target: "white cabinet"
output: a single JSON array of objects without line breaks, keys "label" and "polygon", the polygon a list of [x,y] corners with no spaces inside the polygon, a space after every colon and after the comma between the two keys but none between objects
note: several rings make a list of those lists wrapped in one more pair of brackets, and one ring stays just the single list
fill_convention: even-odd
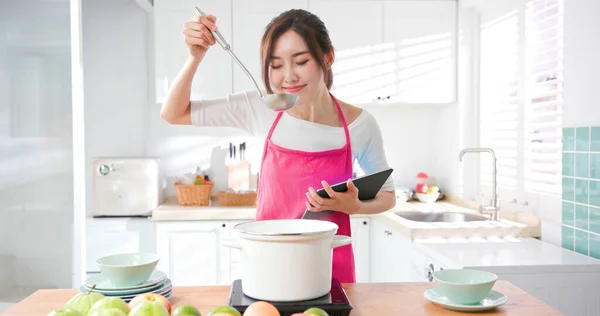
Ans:
[{"label": "white cabinet", "polygon": [[155,252],[155,237],[154,224],[149,218],[88,218],[86,226],[86,273],[91,274],[100,272],[95,260],[101,257],[118,253],[139,252]]},{"label": "white cabinet", "polygon": [[456,54],[456,1],[409,1],[323,1],[309,1],[309,10],[321,18],[328,29],[335,50],[334,75],[332,94],[341,99],[353,103],[394,102],[413,103],[448,103],[454,101],[456,82],[455,78]]},{"label": "white cabinet", "polygon": [[[221,32],[262,88],[260,52],[260,42],[264,31],[269,22],[280,13],[293,8],[308,9],[324,21],[330,35],[335,51],[333,95],[345,101],[357,104],[385,102],[436,103],[454,102],[456,82],[456,1],[450,0],[357,1],[337,0],[254,0],[204,1],[200,6],[207,13],[215,15]],[[196,2],[189,0],[172,1],[166,0],[155,0],[154,7],[156,99],[161,102],[185,62],[188,52],[182,36],[183,24],[194,15],[192,9]],[[228,93],[255,88],[251,82],[225,51],[217,44],[209,50],[194,79],[192,94],[193,99],[223,96]]]},{"label": "white cabinet", "polygon": [[189,221],[185,222],[159,222],[156,227],[157,247],[157,252],[161,257],[157,269],[165,272],[171,279],[174,285],[229,285],[231,279],[230,270],[230,249],[221,245],[222,241],[230,235],[230,223],[226,221]]},{"label": "white cabinet", "polygon": [[393,70],[395,74],[386,85],[383,94],[386,99],[390,97],[391,102],[416,103],[449,103],[455,100],[456,47],[457,7],[456,1],[442,1],[385,1],[383,5],[383,41],[388,51],[393,52],[394,60]]},{"label": "white cabinet", "polygon": [[[180,1],[164,0],[154,0],[154,27],[156,102],[162,102],[170,87],[188,58],[188,50],[182,35],[184,23],[190,20],[195,14],[192,7],[199,5],[204,12],[216,16],[220,32],[228,41],[232,38],[231,17],[231,1],[204,1],[200,4],[196,1],[184,0]],[[193,81],[191,95],[192,99],[199,99],[223,96],[232,92],[232,58],[217,43],[208,51],[199,67]]]},{"label": "white cabinet", "polygon": [[[282,12],[293,8],[304,9],[308,8],[308,0],[288,0],[284,1],[276,0],[262,0],[258,1],[236,0],[232,0],[233,28],[232,46],[234,51],[238,57],[252,74],[260,88],[264,88],[262,77],[260,54],[260,49],[261,39],[265,29],[272,19]],[[233,70],[233,91],[251,90],[255,89],[254,85],[237,64],[235,64]]]},{"label": "white cabinet", "polygon": [[371,220],[367,217],[351,217],[352,242],[353,252],[354,252],[356,280],[357,283],[369,282],[370,278],[369,264],[370,262],[370,251],[369,244]]},{"label": "white cabinet", "polygon": [[412,246],[411,240],[394,231],[380,221],[374,220],[372,222],[370,242],[370,282],[406,282],[412,279],[411,268],[410,253]]}]

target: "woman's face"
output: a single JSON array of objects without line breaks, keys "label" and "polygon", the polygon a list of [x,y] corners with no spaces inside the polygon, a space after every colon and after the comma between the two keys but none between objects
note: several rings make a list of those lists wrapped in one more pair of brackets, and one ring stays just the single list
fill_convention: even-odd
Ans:
[{"label": "woman's face", "polygon": [[271,61],[269,67],[269,76],[271,85],[273,90],[279,93],[287,93],[297,95],[303,99],[308,98],[317,93],[321,89],[326,88],[324,81],[324,74],[317,61],[311,55],[307,46],[302,37],[292,30],[290,30],[281,35],[274,45]]}]

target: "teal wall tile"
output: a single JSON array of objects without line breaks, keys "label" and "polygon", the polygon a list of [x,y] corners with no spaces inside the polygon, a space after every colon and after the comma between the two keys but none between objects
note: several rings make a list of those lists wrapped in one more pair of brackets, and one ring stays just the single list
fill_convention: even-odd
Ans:
[{"label": "teal wall tile", "polygon": [[578,127],[580,128],[576,128],[575,137],[576,141],[575,148],[576,151],[584,151],[586,152],[590,150],[590,128],[588,127]]},{"label": "teal wall tile", "polygon": [[595,258],[600,259],[600,235],[590,234],[589,239],[589,255]]},{"label": "teal wall tile", "polygon": [[573,128],[563,128],[562,133],[562,147],[564,151],[573,151],[575,148],[575,129]]},{"label": "teal wall tile", "polygon": [[581,205],[577,204],[576,206],[575,204],[575,226],[578,228],[585,230],[589,230],[588,221],[589,214],[588,207],[587,205]]},{"label": "teal wall tile", "polygon": [[566,177],[562,177],[562,196],[563,200],[570,201],[574,201],[574,194],[575,190],[574,186],[575,182],[573,178]]},{"label": "teal wall tile", "polygon": [[566,226],[562,226],[562,247],[570,250],[574,250],[574,240],[575,234],[574,229]]},{"label": "teal wall tile", "polygon": [[575,251],[576,251],[582,254],[588,255],[589,253],[589,232],[585,231],[577,230],[575,230]]},{"label": "teal wall tile", "polygon": [[568,202],[563,201],[562,204],[562,224],[564,225],[575,226],[575,204]]},{"label": "teal wall tile", "polygon": [[584,178],[588,178],[589,176],[588,170],[589,160],[589,154],[587,153],[577,153],[575,156],[575,176],[577,177]]},{"label": "teal wall tile", "polygon": [[[589,160],[589,178],[596,179],[600,179],[600,154],[591,154]],[[564,158],[564,154],[563,154],[563,160]],[[564,167],[564,163],[563,161],[563,165]]]},{"label": "teal wall tile", "polygon": [[[589,230],[594,233],[600,234],[600,208],[589,207]],[[564,215],[564,211],[563,209],[563,213]]]},{"label": "teal wall tile", "polygon": [[575,155],[572,153],[563,153],[562,156],[562,175],[567,176],[573,177],[575,174]]},{"label": "teal wall tile", "polygon": [[598,207],[600,207],[600,181],[590,181],[589,194],[589,204]]},{"label": "teal wall tile", "polygon": [[562,128],[562,207],[561,222],[562,244],[563,248],[571,250],[596,258],[600,259],[600,126],[590,127]]},{"label": "teal wall tile", "polygon": [[[591,131],[590,150],[593,152],[600,152],[600,126],[597,127],[593,127],[592,126]],[[564,134],[564,129],[563,132]]]},{"label": "teal wall tile", "polygon": [[575,201],[578,203],[588,204],[589,198],[588,191],[589,193],[588,186],[589,180],[575,179]]}]

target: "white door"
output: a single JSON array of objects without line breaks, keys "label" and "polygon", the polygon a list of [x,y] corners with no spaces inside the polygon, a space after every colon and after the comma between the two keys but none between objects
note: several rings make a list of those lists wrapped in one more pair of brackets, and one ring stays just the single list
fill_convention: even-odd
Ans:
[{"label": "white door", "polygon": [[385,99],[394,102],[437,103],[446,103],[454,101],[454,89],[456,82],[454,75],[455,55],[456,17],[456,1],[386,1],[383,5],[383,40],[393,52],[394,60],[394,66],[387,68],[394,71],[394,75],[382,93]]},{"label": "white door", "polygon": [[[185,63],[189,53],[182,34],[184,23],[189,21],[195,14],[192,7],[197,6],[207,14],[211,14],[217,17],[217,23],[220,32],[228,42],[232,39],[231,24],[231,6],[230,1],[202,1],[199,5],[198,1],[190,1],[154,0],[155,58],[156,102],[162,102],[169,88]],[[191,95],[191,99],[199,99],[224,96],[232,92],[232,58],[216,43],[207,53],[201,63],[193,80]]]},{"label": "white door", "polygon": [[382,80],[386,76],[382,67],[381,45],[383,40],[382,23],[382,1],[310,1],[309,10],[317,15],[323,21],[329,32],[330,37],[335,50],[335,59],[332,69],[334,74],[333,81],[332,94],[342,100],[353,103],[373,102],[380,95],[379,91],[382,87]]},{"label": "white door", "polygon": [[[233,14],[233,48],[236,54],[250,72],[255,79],[260,89],[264,89],[261,70],[260,49],[261,39],[265,29],[271,20],[284,11],[294,8],[308,9],[308,0],[288,0],[284,1],[276,0],[259,0],[255,1],[239,0],[233,0],[233,6],[232,10]],[[244,90],[254,90],[256,87],[236,63],[233,69],[233,90],[236,92]]]},{"label": "white door", "polygon": [[366,217],[360,218],[351,218],[352,241],[352,245],[354,253],[356,277],[356,282],[362,283],[370,281],[369,272],[370,253],[369,251],[370,219]]},{"label": "white door", "polygon": [[203,285],[227,285],[230,281],[230,273],[229,269],[230,255],[229,248],[221,246],[222,239],[229,236],[229,223],[225,221],[204,221],[200,222],[175,222],[157,223],[157,252],[161,257],[157,269],[165,272],[171,279],[174,285],[196,286]]}]

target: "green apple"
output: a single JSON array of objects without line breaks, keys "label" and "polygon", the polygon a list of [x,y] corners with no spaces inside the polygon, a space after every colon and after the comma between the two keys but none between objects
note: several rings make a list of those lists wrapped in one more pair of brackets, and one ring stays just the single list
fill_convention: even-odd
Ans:
[{"label": "green apple", "polygon": [[98,309],[93,309],[89,312],[88,316],[126,316],[128,315],[121,310],[122,309],[114,308],[100,308]]},{"label": "green apple", "polygon": [[103,294],[89,291],[84,293],[79,293],[71,298],[64,306],[64,308],[78,311],[84,316],[86,316],[93,305],[98,301],[106,297]]},{"label": "green apple", "polygon": [[119,297],[105,297],[94,304],[88,313],[90,315],[95,311],[113,308],[120,309],[126,316],[130,310],[127,303]]},{"label": "green apple", "polygon": [[234,308],[230,306],[220,306],[211,310],[207,315],[208,316],[224,313],[222,314],[228,314],[232,316],[242,316],[242,315],[239,311]]},{"label": "green apple", "polygon": [[193,306],[191,305],[181,305],[174,310],[171,315],[174,316],[201,316],[200,312]]},{"label": "green apple", "polygon": [[169,313],[165,306],[158,301],[143,301],[132,308],[128,316],[169,316]]},{"label": "green apple", "polygon": [[48,316],[82,316],[83,314],[77,310],[67,308],[64,308],[60,309],[54,310],[49,313],[48,312]]},{"label": "green apple", "polygon": [[319,308],[313,307],[304,311],[305,314],[308,314],[312,316],[312,315],[317,316],[328,316],[328,314],[323,310]]}]

